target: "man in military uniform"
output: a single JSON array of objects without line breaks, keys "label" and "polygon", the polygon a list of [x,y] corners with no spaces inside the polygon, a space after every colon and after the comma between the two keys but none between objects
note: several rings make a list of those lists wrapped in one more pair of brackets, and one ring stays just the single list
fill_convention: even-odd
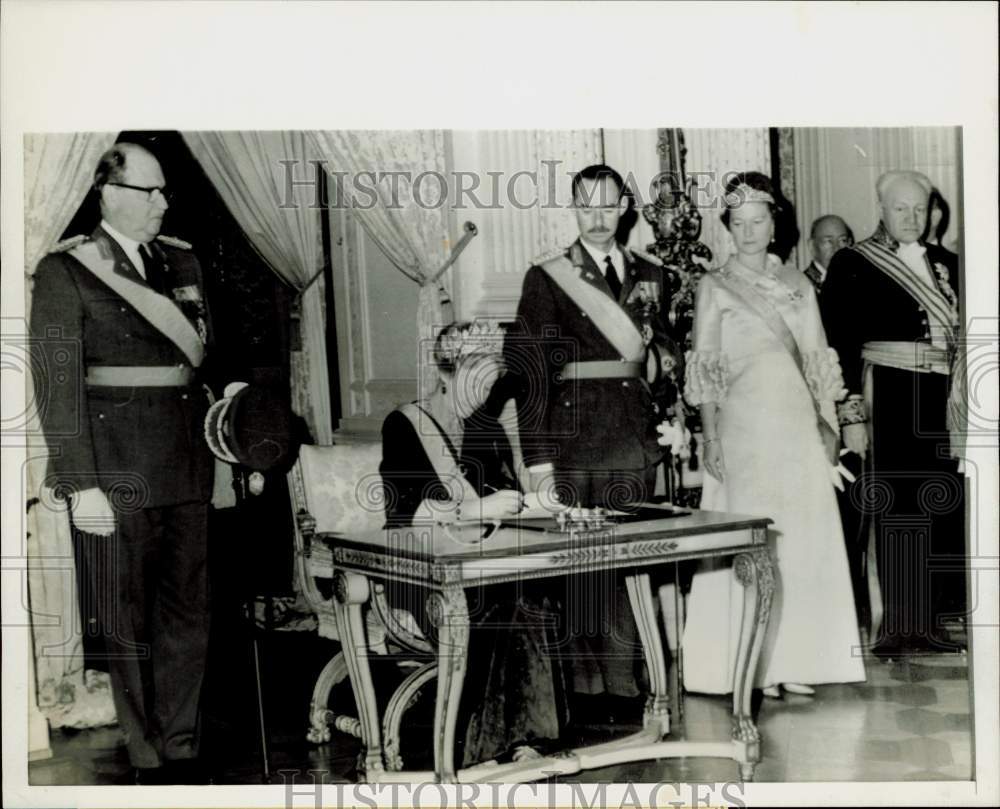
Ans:
[{"label": "man in military uniform", "polygon": [[655,401],[650,381],[662,385],[679,370],[680,355],[667,333],[667,302],[661,264],[655,257],[620,245],[614,238],[618,222],[630,204],[620,175],[605,165],[586,167],[573,178],[574,209],[581,236],[567,249],[537,260],[525,276],[512,338],[507,341],[506,364],[523,379],[518,401],[519,428],[525,465],[536,484],[552,474],[560,497],[568,505],[620,507],[651,498],[664,448],[657,443],[656,424],[662,420],[662,402]]},{"label": "man in military uniform", "polygon": [[[593,165],[577,173],[572,180],[573,206],[581,237],[568,248],[537,260],[525,275],[516,320],[504,346],[508,372],[519,375],[518,424],[524,462],[534,491],[549,486],[566,506],[627,508],[652,497],[664,448],[658,444],[656,426],[663,418],[663,404],[675,390],[680,354],[667,335],[667,300],[661,265],[654,257],[626,248],[614,239],[619,222],[631,203],[620,174],[606,165]],[[622,585],[602,578],[587,585],[605,590],[583,594],[585,604],[614,611],[611,631],[591,626],[582,631],[597,660],[604,690],[618,697],[638,695],[634,666],[637,653],[635,626]],[[594,671],[585,677],[578,668],[575,688],[584,693],[602,690]],[[571,614],[586,605],[570,603]]]},{"label": "man in military uniform", "polygon": [[[199,704],[209,629],[207,542],[208,503],[212,492],[213,460],[202,434],[208,400],[198,377],[210,335],[199,263],[186,242],[158,235],[169,200],[157,158],[137,144],[118,143],[102,156],[95,172],[94,191],[99,197],[102,223],[88,238],[78,237],[42,259],[34,276],[31,328],[41,348],[48,371],[38,380],[43,392],[42,424],[51,453],[46,484],[67,493],[73,525],[80,534],[82,561],[97,599],[97,614],[108,657],[114,703],[139,783],[197,782],[202,775],[197,765]],[[74,356],[70,363],[59,359],[69,349]]]},{"label": "man in military uniform", "polygon": [[[882,656],[955,649],[943,627],[945,617],[964,614],[964,483],[957,464],[959,432],[956,404],[961,397],[961,384],[952,385],[954,363],[960,338],[957,256],[941,248],[921,243],[932,185],[927,177],[914,171],[889,171],[876,182],[882,220],[873,236],[834,255],[820,301],[829,343],[839,354],[849,395],[837,408],[845,446],[867,460],[867,474],[853,486],[870,522],[867,562],[878,567],[877,586],[872,588],[874,652]],[[885,607],[880,623],[878,611],[879,600]],[[877,577],[870,573],[867,580],[874,585]]]}]

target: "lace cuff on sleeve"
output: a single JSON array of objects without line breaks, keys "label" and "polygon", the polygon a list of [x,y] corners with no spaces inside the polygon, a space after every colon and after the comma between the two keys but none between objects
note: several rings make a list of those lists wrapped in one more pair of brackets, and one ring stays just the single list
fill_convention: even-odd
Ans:
[{"label": "lace cuff on sleeve", "polygon": [[838,401],[847,394],[837,352],[832,348],[827,348],[803,354],[804,372],[812,394],[818,401]]},{"label": "lace cuff on sleeve", "polygon": [[685,385],[684,394],[686,401],[693,406],[713,402],[721,402],[725,399],[728,387],[729,375],[728,359],[725,354],[718,352],[708,352],[688,351],[686,357]]}]

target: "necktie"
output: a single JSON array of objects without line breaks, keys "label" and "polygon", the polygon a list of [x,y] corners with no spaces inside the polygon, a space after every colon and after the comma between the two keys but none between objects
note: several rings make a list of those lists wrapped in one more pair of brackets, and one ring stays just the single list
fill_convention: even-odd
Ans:
[{"label": "necktie", "polygon": [[605,259],[606,268],[604,274],[606,280],[611,291],[613,298],[617,301],[621,291],[622,285],[609,254]]},{"label": "necktie", "polygon": [[810,264],[804,271],[806,275],[818,291],[822,284],[822,278],[820,273],[814,264]]},{"label": "necktie", "polygon": [[163,268],[161,262],[155,257],[146,244],[141,244],[139,250],[143,262],[146,281],[153,290],[159,293],[163,294],[165,286],[165,281]]}]

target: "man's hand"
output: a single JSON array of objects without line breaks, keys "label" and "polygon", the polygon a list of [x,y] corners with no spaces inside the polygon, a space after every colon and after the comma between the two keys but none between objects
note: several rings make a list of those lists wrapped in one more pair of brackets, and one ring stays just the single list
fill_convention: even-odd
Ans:
[{"label": "man's hand", "polygon": [[550,487],[553,482],[553,477],[554,467],[552,463],[546,463],[533,466],[527,468],[528,482],[528,491],[539,492],[545,487]]},{"label": "man's hand", "polygon": [[73,492],[70,496],[70,507],[73,517],[73,522],[78,529],[97,536],[109,536],[114,532],[115,522],[114,512],[105,494],[101,489],[94,487],[77,492]]},{"label": "man's hand", "polygon": [[865,423],[846,424],[842,428],[842,434],[845,447],[858,455],[864,460],[869,446],[867,427]]}]

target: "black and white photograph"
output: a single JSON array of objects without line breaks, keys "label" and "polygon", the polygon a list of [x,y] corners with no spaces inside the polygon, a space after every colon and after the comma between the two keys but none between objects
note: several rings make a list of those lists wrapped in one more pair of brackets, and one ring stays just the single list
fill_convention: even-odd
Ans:
[{"label": "black and white photograph", "polygon": [[996,6],[984,3],[784,4],[134,3],[41,1],[4,4],[3,33],[3,629],[4,805],[14,806],[381,806],[988,805],[998,800],[997,415],[997,91]]}]

